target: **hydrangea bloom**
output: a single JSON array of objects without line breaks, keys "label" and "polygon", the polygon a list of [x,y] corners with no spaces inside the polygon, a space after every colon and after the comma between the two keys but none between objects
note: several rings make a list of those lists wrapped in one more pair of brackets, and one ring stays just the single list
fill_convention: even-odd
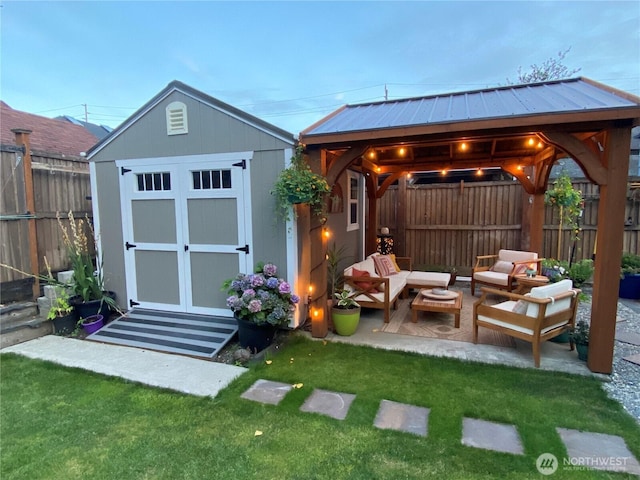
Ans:
[{"label": "hydrangea bloom", "polygon": [[258,325],[268,324],[276,326],[286,326],[299,300],[299,296],[292,293],[290,284],[283,279],[276,276],[277,268],[274,264],[268,263],[262,266],[258,265],[256,273],[250,274],[239,273],[236,278],[225,281],[223,287],[230,296],[226,300],[227,306],[233,311],[235,316],[252,322]]}]

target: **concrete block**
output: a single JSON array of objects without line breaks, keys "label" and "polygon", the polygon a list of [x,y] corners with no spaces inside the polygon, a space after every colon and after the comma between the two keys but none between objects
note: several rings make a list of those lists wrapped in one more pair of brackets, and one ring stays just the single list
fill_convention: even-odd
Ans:
[{"label": "concrete block", "polygon": [[54,300],[61,295],[64,290],[62,287],[51,285],[46,285],[43,287],[44,295],[44,296],[51,300]]},{"label": "concrete block", "polygon": [[37,299],[38,308],[39,312],[39,317],[43,319],[46,319],[50,309],[51,309],[52,304],[52,300],[46,296],[42,296]]},{"label": "concrete block", "polygon": [[58,281],[65,284],[72,284],[73,282],[73,272],[72,270],[70,271],[64,271],[57,273]]}]

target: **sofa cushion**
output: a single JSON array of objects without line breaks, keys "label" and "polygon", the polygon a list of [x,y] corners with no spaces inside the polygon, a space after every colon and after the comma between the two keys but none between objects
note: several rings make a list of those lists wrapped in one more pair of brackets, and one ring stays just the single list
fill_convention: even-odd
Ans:
[{"label": "sofa cushion", "polygon": [[377,273],[382,277],[388,277],[394,275],[398,273],[390,257],[386,255],[380,255],[373,257],[374,262]]},{"label": "sofa cushion", "polygon": [[514,266],[512,262],[509,261],[499,260],[494,263],[494,264],[490,269],[490,271],[507,274],[510,274],[512,271]]},{"label": "sofa cushion", "polygon": [[[538,299],[550,298],[560,294],[572,290],[572,282],[570,279],[566,279],[559,282],[547,284],[547,285],[532,288],[530,294],[531,298],[540,298]],[[546,310],[546,316],[562,311],[567,310],[571,305],[571,298],[567,296],[567,298],[559,300],[547,305]],[[538,315],[539,306],[537,304],[529,303],[526,314],[527,316],[534,317]]]},{"label": "sofa cushion", "polygon": [[450,273],[431,272],[413,271],[408,273],[406,280],[406,284],[416,288],[425,287],[438,287],[447,288],[450,280]]},{"label": "sofa cushion", "polygon": [[[391,304],[401,294],[404,289],[405,285],[405,279],[398,275],[393,275],[395,276],[388,277],[389,281],[389,297]],[[357,302],[365,304],[372,301],[368,296],[364,295],[358,295],[355,299]],[[384,302],[384,292],[379,292],[372,295],[378,302]]]},{"label": "sofa cushion", "polygon": [[[372,282],[360,281],[353,282],[360,288],[367,292],[376,293],[379,291],[373,286]],[[352,275],[355,277],[369,277],[371,276],[369,272],[365,270],[360,270],[354,267],[352,270]]]}]

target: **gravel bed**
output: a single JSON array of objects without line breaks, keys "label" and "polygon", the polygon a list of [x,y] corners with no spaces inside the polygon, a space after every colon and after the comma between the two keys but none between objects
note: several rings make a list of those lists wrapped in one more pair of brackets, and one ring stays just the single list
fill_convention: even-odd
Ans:
[{"label": "gravel bed", "polygon": [[[620,402],[627,411],[640,423],[640,365],[622,359],[632,355],[640,354],[640,346],[615,340],[614,349],[613,370],[609,381],[603,383],[603,387],[610,397]],[[640,335],[640,301],[636,300],[619,299],[618,304],[616,330],[620,332],[628,332]],[[590,320],[591,302],[580,302],[577,319]],[[591,292],[584,288],[585,293],[591,296]]]}]

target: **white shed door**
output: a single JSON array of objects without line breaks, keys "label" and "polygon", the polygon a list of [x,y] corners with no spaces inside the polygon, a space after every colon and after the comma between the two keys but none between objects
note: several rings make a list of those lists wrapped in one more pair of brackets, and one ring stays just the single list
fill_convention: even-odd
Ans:
[{"label": "white shed door", "polygon": [[139,161],[116,162],[121,172],[121,183],[127,292],[130,306],[150,309],[230,316],[231,312],[225,304],[227,295],[220,290],[222,282],[240,272],[251,271],[252,259],[250,243],[249,180],[247,156],[226,158],[216,155],[179,158],[183,162],[175,163],[177,158],[146,160],[142,166]]}]

